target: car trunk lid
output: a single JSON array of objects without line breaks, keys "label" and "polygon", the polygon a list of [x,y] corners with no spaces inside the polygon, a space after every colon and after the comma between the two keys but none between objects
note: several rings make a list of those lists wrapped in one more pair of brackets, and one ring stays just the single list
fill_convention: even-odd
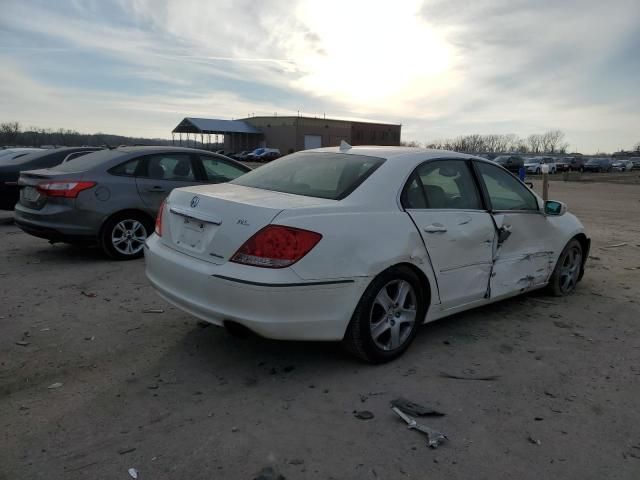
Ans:
[{"label": "car trunk lid", "polygon": [[219,264],[225,263],[251,236],[272,222],[279,213],[286,209],[301,208],[322,205],[336,201],[258,189],[231,184],[218,184],[177,189],[173,191],[165,208],[162,241],[170,247],[181,252],[208,262]]},{"label": "car trunk lid", "polygon": [[71,174],[50,169],[41,169],[22,172],[20,174],[18,185],[20,189],[20,196],[19,203],[24,206],[31,209],[40,210],[49,202],[67,202],[71,199],[58,197],[50,197],[38,191],[38,185],[48,180],[68,181],[78,181],[82,179],[82,173]]}]

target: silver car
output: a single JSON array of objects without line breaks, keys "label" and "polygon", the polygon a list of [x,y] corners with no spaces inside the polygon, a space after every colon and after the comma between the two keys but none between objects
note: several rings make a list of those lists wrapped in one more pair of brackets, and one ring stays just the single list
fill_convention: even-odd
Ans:
[{"label": "silver car", "polygon": [[49,169],[22,172],[19,179],[20,199],[15,208],[15,223],[27,233],[56,242],[79,244],[97,243],[111,257],[117,259],[130,259],[142,256],[145,240],[153,232],[154,220],[164,198],[175,188],[195,185],[227,182],[249,171],[249,167],[223,156],[202,150],[177,147],[126,147],[96,152],[71,160]]}]

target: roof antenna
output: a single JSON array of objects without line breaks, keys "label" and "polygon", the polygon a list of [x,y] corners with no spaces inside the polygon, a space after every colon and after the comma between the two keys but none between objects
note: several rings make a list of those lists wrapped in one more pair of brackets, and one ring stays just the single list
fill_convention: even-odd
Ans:
[{"label": "roof antenna", "polygon": [[352,146],[344,140],[341,140],[341,142],[339,148],[340,151],[348,150],[352,148]]}]

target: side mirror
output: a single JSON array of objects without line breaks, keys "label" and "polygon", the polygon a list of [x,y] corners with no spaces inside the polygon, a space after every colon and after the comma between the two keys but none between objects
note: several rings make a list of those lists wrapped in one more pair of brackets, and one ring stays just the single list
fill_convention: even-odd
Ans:
[{"label": "side mirror", "polygon": [[549,200],[544,203],[544,214],[551,216],[560,216],[565,214],[567,210],[566,204],[558,201]]}]

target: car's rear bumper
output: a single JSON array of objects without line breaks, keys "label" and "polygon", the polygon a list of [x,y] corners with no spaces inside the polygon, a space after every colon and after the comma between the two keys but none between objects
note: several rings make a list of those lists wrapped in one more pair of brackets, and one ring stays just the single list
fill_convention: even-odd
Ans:
[{"label": "car's rear bumper", "polygon": [[162,298],[190,314],[208,322],[221,326],[226,322],[235,322],[264,337],[285,340],[321,340],[334,341],[342,339],[353,312],[368,282],[367,278],[335,279],[291,282],[290,272],[285,274],[287,281],[259,281],[247,274],[256,268],[229,263],[217,265],[194,258],[176,251],[164,245],[159,237],[152,235],[145,244],[146,276]]},{"label": "car's rear bumper", "polygon": [[48,206],[41,210],[36,210],[30,209],[18,203],[15,207],[14,217],[16,225],[26,232],[32,235],[54,241],[79,241],[86,242],[97,241],[98,236],[99,226],[90,225],[88,222],[83,222],[83,216],[73,209],[62,206]]}]

